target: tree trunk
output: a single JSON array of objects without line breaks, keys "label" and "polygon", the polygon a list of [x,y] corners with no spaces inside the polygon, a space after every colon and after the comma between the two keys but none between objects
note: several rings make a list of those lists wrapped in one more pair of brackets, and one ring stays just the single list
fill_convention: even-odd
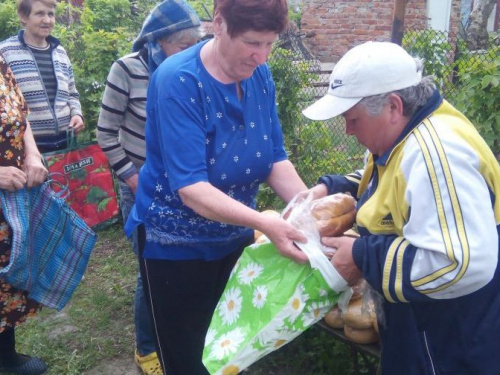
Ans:
[{"label": "tree trunk", "polygon": [[488,19],[497,1],[498,0],[474,0],[474,6],[469,18],[469,25],[466,31],[466,40],[468,48],[474,51],[488,48],[488,36],[487,25]]},{"label": "tree trunk", "polygon": [[404,22],[406,5],[409,0],[394,0],[394,10],[391,40],[394,44],[395,43],[401,46],[403,37],[404,29]]}]

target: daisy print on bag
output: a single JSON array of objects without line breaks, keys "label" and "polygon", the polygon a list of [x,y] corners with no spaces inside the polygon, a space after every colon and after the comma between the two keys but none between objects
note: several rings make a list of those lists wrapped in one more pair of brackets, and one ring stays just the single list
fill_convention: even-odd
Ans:
[{"label": "daisy print on bag", "polygon": [[258,285],[255,289],[253,293],[253,297],[252,302],[253,306],[258,309],[262,309],[264,306],[266,302],[268,291],[267,287],[263,285]]},{"label": "daisy print on bag", "polygon": [[299,317],[305,306],[305,302],[307,301],[309,297],[304,291],[304,285],[299,285],[296,290],[289,302],[289,308],[290,314],[289,318],[292,323]]},{"label": "daisy print on bag", "polygon": [[218,339],[214,341],[213,348],[213,353],[215,357],[219,360],[227,356],[236,352],[239,346],[242,342],[245,336],[240,328],[237,328],[223,335]]},{"label": "daisy print on bag", "polygon": [[242,297],[241,292],[239,288],[231,288],[225,292],[223,299],[221,302],[220,309],[219,313],[221,317],[224,324],[230,325],[237,321],[242,307]]},{"label": "daisy print on bag", "polygon": [[243,269],[239,271],[238,276],[240,282],[245,285],[251,284],[253,280],[257,278],[262,272],[263,271],[263,267],[257,263],[251,263],[247,265],[243,268]]}]

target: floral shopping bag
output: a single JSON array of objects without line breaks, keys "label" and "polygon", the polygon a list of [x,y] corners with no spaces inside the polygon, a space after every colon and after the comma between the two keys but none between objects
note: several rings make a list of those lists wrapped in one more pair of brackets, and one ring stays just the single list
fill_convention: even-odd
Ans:
[{"label": "floral shopping bag", "polygon": [[[320,247],[318,234],[313,230],[307,233],[308,244],[298,244],[309,257],[310,264],[299,264],[281,255],[272,243],[254,244],[245,248],[230,277],[224,292],[214,313],[205,342],[203,357],[203,363],[211,374],[235,375],[266,355],[292,340],[323,317],[339,299],[340,293],[348,289],[347,283],[336,271]],[[302,220],[307,216],[299,216]]]}]

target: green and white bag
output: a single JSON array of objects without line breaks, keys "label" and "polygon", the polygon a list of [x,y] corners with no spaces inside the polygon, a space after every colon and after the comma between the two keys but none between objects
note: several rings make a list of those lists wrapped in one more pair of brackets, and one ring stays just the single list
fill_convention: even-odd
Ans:
[{"label": "green and white bag", "polygon": [[211,374],[235,375],[261,358],[291,341],[323,317],[338,300],[341,292],[348,289],[347,283],[337,272],[321,249],[319,234],[308,209],[309,199],[299,204],[292,202],[293,209],[288,220],[298,228],[303,229],[308,239],[307,244],[297,244],[309,257],[309,264],[299,264],[281,255],[272,243],[254,244],[246,248],[233,270],[220,301],[215,310],[206,338],[203,356],[203,363]]}]

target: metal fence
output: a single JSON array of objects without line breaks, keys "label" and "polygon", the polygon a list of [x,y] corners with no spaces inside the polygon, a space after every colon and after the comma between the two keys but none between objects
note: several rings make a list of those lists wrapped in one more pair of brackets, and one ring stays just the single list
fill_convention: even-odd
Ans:
[{"label": "metal fence", "polygon": [[[282,79],[289,81],[297,74],[296,65],[301,62],[305,68],[305,74],[309,76],[307,84],[301,89],[299,99],[294,103],[296,110],[290,119],[290,103],[286,104],[287,108],[280,108],[289,99],[282,96],[290,96],[288,84],[277,82],[277,100],[290,158],[309,187],[316,182],[318,177],[326,173],[334,173],[343,174],[362,167],[365,150],[354,138],[346,135],[344,121],[341,116],[324,122],[312,122],[301,115],[299,111],[327,92],[329,76],[334,64],[321,64],[304,45],[301,34],[297,32],[290,32],[280,36],[278,47],[291,51],[290,55],[273,55],[273,59],[289,59],[288,65],[292,72],[285,73],[272,71],[276,82]],[[464,113],[478,128],[483,137],[490,138],[488,143],[498,156],[498,135],[494,128],[490,135],[485,127],[497,125],[500,132],[500,85],[498,84],[500,67],[498,39],[492,38],[490,46],[483,51],[471,52],[467,50],[465,41],[459,38],[450,39],[448,33],[429,30],[406,32],[403,41],[403,46],[411,55],[423,58],[425,62],[424,75],[434,75],[444,97]],[[475,78],[483,82],[490,73],[490,83],[480,82],[478,87],[471,87],[471,73]],[[464,92],[465,88],[475,91],[473,96],[467,96]],[[488,98],[492,100],[486,107],[484,101]],[[479,92],[489,88],[490,92],[486,94]]]}]

